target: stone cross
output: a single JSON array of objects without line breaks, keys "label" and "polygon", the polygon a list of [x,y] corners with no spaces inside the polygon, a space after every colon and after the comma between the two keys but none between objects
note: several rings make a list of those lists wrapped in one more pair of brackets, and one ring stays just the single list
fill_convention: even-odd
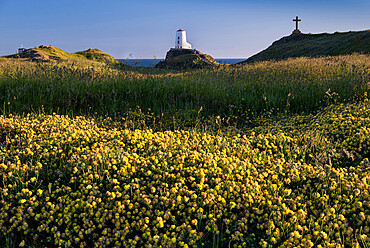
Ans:
[{"label": "stone cross", "polygon": [[300,30],[298,28],[298,22],[302,20],[300,18],[299,20],[297,15],[296,18],[292,20],[296,22],[296,30]]}]

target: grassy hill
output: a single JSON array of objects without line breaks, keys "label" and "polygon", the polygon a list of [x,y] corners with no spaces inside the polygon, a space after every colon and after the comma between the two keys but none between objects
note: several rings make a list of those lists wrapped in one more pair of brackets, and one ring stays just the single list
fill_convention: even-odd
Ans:
[{"label": "grassy hill", "polygon": [[370,30],[365,31],[361,31],[353,32],[353,31],[342,33],[337,32],[333,34],[326,33],[320,34],[293,34],[289,36],[281,38],[280,40],[274,42],[271,46],[264,50],[249,58],[245,61],[240,63],[272,60],[270,59],[279,60],[294,57],[311,57],[341,55],[356,53],[370,53]]},{"label": "grassy hill", "polygon": [[81,55],[87,58],[87,59],[101,62],[110,63],[116,63],[117,61],[110,55],[101,51],[101,50],[94,48],[96,49],[90,49],[92,48],[88,49],[88,50],[75,53],[78,55]]},{"label": "grassy hill", "polygon": [[82,51],[74,53],[70,53],[66,52],[61,49],[51,46],[40,45],[40,46],[25,50],[23,53],[6,56],[8,58],[27,58],[33,61],[59,60],[84,60],[84,59],[101,62],[108,63],[118,63],[110,54],[105,53],[98,49],[89,49],[85,51]]}]

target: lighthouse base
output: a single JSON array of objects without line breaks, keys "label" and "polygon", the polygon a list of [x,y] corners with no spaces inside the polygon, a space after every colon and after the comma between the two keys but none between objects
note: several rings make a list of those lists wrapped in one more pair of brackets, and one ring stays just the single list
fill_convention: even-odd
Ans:
[{"label": "lighthouse base", "polygon": [[195,49],[184,49],[172,48],[167,52],[165,60],[158,63],[155,67],[162,69],[174,69],[178,70],[189,69],[198,69],[207,67],[220,66],[210,55],[204,54],[199,51]]},{"label": "lighthouse base", "polygon": [[195,49],[190,49],[176,48],[172,48],[167,52],[165,60],[182,55],[189,54],[199,54],[199,51]]}]

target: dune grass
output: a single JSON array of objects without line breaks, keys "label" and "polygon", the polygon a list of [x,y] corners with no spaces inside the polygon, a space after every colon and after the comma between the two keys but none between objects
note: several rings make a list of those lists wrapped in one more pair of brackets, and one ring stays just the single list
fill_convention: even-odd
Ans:
[{"label": "dune grass", "polygon": [[261,62],[239,68],[224,67],[184,72],[163,71],[152,69],[143,72],[111,66],[101,63],[84,61],[82,67],[79,62],[64,62],[30,63],[14,61],[5,61],[0,64],[0,101],[3,111],[9,113],[18,113],[42,110],[46,113],[60,113],[91,114],[96,113],[100,115],[119,116],[131,110],[139,108],[144,112],[149,112],[156,116],[170,114],[176,112],[191,113],[195,111],[203,117],[212,116],[243,118],[254,118],[265,113],[310,113],[331,103],[347,101],[361,95],[368,90],[370,59],[369,55],[350,55],[312,59],[306,58],[291,59],[279,62]]}]

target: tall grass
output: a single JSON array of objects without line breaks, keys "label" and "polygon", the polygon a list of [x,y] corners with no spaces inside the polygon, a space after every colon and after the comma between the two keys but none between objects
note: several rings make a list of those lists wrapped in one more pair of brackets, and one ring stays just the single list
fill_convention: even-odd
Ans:
[{"label": "tall grass", "polygon": [[310,59],[306,58],[290,59],[278,62],[261,62],[239,68],[228,67],[182,72],[161,71],[154,69],[139,70],[107,66],[101,63],[71,61],[67,62],[33,63],[11,60],[0,61],[0,102],[4,112],[25,112],[42,110],[46,112],[89,114],[98,113],[103,115],[118,116],[138,107],[155,115],[178,112],[195,112],[205,116],[232,116],[259,115],[266,112],[283,113],[312,112],[329,103],[347,101],[367,91],[369,87],[370,75],[370,55],[353,55]]}]

